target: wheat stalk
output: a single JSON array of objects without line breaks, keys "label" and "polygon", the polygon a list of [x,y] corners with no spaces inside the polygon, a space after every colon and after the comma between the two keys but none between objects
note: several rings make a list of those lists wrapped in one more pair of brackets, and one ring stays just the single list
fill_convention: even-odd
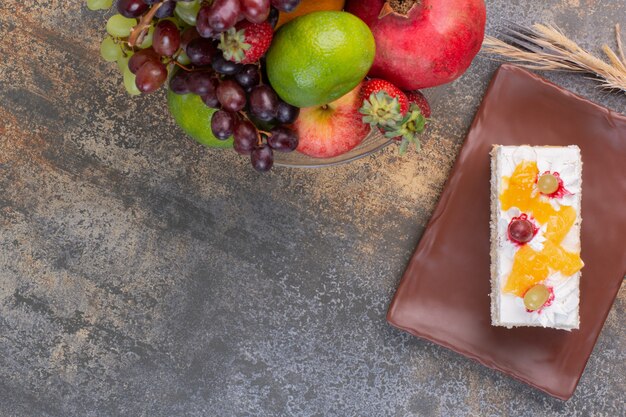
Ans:
[{"label": "wheat stalk", "polygon": [[568,71],[587,73],[595,75],[603,88],[614,90],[622,90],[626,95],[626,60],[621,41],[619,23],[615,27],[617,42],[617,54],[606,44],[601,47],[609,59],[608,63],[592,55],[566,36],[556,26],[540,24],[534,24],[531,28],[515,25],[508,33],[501,36],[503,40],[488,35],[483,42],[483,52],[498,55],[527,68],[538,70],[545,70]]}]

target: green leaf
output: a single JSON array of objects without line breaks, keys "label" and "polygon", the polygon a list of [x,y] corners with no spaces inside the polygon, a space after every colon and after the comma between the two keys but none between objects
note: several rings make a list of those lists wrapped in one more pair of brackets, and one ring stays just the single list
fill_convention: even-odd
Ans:
[{"label": "green leaf", "polygon": [[409,141],[405,139],[403,139],[400,144],[399,149],[398,151],[400,155],[404,155],[405,154],[407,150],[409,145]]}]

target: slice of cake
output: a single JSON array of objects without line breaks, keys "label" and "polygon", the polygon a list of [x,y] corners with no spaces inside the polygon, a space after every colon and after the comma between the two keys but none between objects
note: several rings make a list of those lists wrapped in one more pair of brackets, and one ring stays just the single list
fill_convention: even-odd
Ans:
[{"label": "slice of cake", "polygon": [[580,243],[582,164],[580,150],[577,146],[556,147],[504,146],[494,145],[491,155],[491,319],[493,326],[537,326],[570,330],[579,328],[579,289],[580,271],[583,265],[580,255]]}]

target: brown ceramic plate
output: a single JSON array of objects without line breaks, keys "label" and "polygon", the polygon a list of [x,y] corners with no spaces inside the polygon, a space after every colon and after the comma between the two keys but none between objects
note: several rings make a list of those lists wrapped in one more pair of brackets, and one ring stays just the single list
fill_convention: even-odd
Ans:
[{"label": "brown ceramic plate", "polygon": [[[587,101],[535,75],[514,66],[503,65],[495,75],[478,112],[435,211],[404,274],[388,311],[387,320],[396,327],[444,346],[490,367],[501,371],[563,400],[572,396],[626,272],[626,117]],[[489,253],[490,185],[490,149],[493,144],[514,145],[577,145],[581,148],[583,163],[582,230],[582,257],[585,263],[581,279],[580,329],[571,331],[537,328],[508,329],[490,326],[490,257]]]}]

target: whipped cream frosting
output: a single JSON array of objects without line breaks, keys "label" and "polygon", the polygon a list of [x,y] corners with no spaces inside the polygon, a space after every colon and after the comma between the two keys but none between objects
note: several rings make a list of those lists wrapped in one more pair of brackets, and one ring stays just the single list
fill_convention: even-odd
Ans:
[{"label": "whipped cream frosting", "polygon": [[[570,276],[565,276],[554,270],[544,283],[553,290],[554,298],[550,304],[537,311],[530,312],[526,310],[522,298],[502,291],[512,268],[514,256],[519,247],[508,239],[507,234],[508,225],[512,218],[521,215],[520,210],[514,207],[506,211],[499,209],[497,228],[498,242],[497,241],[498,261],[496,267],[497,281],[500,285],[498,306],[500,323],[504,325],[539,325],[545,327],[569,329],[578,327],[579,284],[580,272]],[[571,206],[580,214],[581,172],[580,151],[577,146],[559,147],[500,146],[497,150],[498,156],[497,188],[499,193],[506,187],[503,178],[511,176],[516,166],[523,161],[536,161],[539,173],[550,172],[558,172],[564,184],[565,189],[571,193],[560,198],[540,197],[550,201],[555,210],[559,210],[561,206]],[[574,224],[560,245],[569,252],[580,252],[580,224]],[[546,227],[534,221],[539,230],[528,244],[534,250],[539,251],[543,249]]]}]

